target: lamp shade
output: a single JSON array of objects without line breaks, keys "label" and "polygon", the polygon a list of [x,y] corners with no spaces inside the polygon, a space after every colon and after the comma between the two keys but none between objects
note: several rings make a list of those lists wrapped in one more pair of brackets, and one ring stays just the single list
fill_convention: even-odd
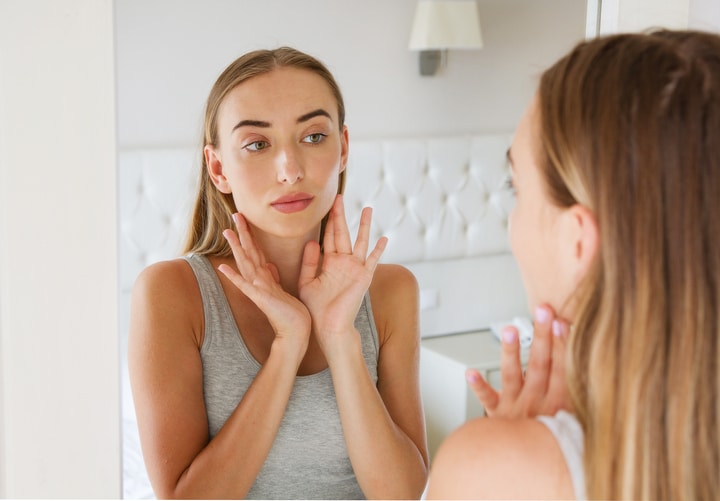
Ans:
[{"label": "lamp shade", "polygon": [[483,43],[476,0],[420,0],[417,5],[408,49],[421,50],[448,49],[482,49]]}]

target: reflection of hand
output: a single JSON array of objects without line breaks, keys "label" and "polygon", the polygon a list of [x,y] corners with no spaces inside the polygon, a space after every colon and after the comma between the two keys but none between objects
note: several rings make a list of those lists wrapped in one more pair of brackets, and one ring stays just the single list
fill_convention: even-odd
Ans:
[{"label": "reflection of hand", "polygon": [[554,414],[561,409],[570,409],[565,378],[565,352],[568,328],[568,324],[561,320],[555,319],[555,314],[549,306],[539,306],[535,312],[534,333],[527,369],[523,374],[520,358],[520,348],[517,329],[511,326],[505,327],[502,332],[502,344],[501,375],[502,387],[500,393],[494,390],[478,371],[470,369],[465,373],[468,383],[484,407],[487,415],[509,418],[523,418]]},{"label": "reflection of hand", "polygon": [[326,224],[321,267],[318,272],[321,257],[319,243],[312,241],[307,243],[303,258],[303,264],[299,280],[299,296],[310,312],[318,342],[327,357],[330,342],[342,339],[343,335],[354,331],[354,321],[363,298],[370,284],[379,259],[387,243],[385,236],[379,240],[372,252],[368,255],[370,229],[372,210],[365,207],[362,212],[356,241],[353,248],[345,216],[342,195],[338,195],[332,207]]},{"label": "reflection of hand", "polygon": [[302,302],[287,292],[280,286],[277,268],[271,263],[267,263],[261,250],[256,246],[244,217],[236,212],[233,216],[237,229],[237,234],[231,230],[226,230],[222,233],[231,247],[237,267],[237,271],[225,264],[219,265],[219,270],[252,301],[267,317],[276,335],[276,339],[286,339],[304,355],[307,348],[311,324],[310,314]]}]

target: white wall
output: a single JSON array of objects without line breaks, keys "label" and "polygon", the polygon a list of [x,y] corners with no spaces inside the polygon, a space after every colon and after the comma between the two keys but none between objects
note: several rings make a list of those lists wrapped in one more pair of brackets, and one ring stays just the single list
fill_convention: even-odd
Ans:
[{"label": "white wall", "polygon": [[534,90],[538,74],[585,35],[585,1],[575,0],[478,0],[485,47],[478,51],[450,51],[446,71],[433,77],[420,77],[416,53],[407,49],[416,0],[212,0],[116,0],[119,148],[196,145],[199,140],[203,107],[212,83],[225,66],[247,50],[291,45],[319,57],[333,71],[343,91],[347,109],[347,121],[352,138],[373,139],[381,137],[512,131]]},{"label": "white wall", "polygon": [[720,32],[720,1],[716,0],[592,0],[601,2],[601,34],[631,31],[635,32],[656,28],[681,29],[695,29]]},{"label": "white wall", "polygon": [[115,124],[112,0],[0,0],[0,349],[0,464],[0,495],[13,498],[114,498],[120,494],[119,418],[116,257]]},{"label": "white wall", "polygon": [[688,24],[690,28],[720,32],[720,1],[716,0],[692,0],[690,4],[689,15],[689,20]]}]

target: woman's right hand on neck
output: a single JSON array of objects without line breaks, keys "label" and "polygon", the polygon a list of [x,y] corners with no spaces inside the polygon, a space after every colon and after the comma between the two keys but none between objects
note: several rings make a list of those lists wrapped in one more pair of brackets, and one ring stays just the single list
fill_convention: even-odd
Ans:
[{"label": "woman's right hand on neck", "polygon": [[565,321],[556,317],[555,311],[547,305],[540,305],[535,312],[534,337],[526,370],[522,368],[518,333],[515,327],[508,326],[503,331],[501,370],[502,378],[502,389],[498,391],[491,386],[476,369],[469,369],[466,373],[467,382],[485,409],[486,415],[507,418],[533,418],[539,415],[553,415],[561,409],[572,410],[565,379],[565,362],[569,324]]},{"label": "woman's right hand on neck", "polygon": [[308,345],[311,327],[311,316],[305,305],[297,298],[285,291],[280,284],[277,270],[273,264],[266,262],[263,252],[256,246],[243,215],[235,213],[233,217],[237,228],[237,233],[229,229],[222,232],[231,247],[237,268],[237,270],[226,264],[219,265],[218,270],[222,273],[252,301],[267,317],[276,335],[273,345],[286,346],[296,355],[298,365],[304,356]]}]

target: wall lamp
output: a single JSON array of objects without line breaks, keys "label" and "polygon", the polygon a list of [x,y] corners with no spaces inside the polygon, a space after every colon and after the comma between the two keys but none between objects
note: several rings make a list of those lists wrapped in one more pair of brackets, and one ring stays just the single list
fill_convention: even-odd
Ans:
[{"label": "wall lamp", "polygon": [[447,49],[481,49],[483,44],[479,16],[476,0],[419,0],[416,8],[409,45],[409,50],[419,50],[419,57],[420,75],[425,76],[434,75],[440,66],[446,66]]}]

